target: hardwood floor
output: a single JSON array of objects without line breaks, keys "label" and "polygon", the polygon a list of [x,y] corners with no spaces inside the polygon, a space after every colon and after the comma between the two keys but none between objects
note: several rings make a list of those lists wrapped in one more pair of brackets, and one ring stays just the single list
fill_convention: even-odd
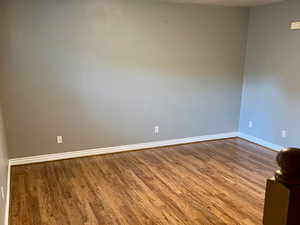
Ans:
[{"label": "hardwood floor", "polygon": [[257,225],[262,224],[263,203],[266,178],[271,177],[276,169],[275,160],[276,153],[241,139],[236,138],[223,140],[205,142],[161,148],[66,160],[13,167],[12,171],[10,225],[139,225],[213,225],[230,224]]}]

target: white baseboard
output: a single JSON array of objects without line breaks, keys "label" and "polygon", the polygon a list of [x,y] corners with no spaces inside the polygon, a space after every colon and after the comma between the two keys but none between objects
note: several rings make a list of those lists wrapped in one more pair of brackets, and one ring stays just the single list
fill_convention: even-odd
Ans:
[{"label": "white baseboard", "polygon": [[160,147],[173,145],[190,143],[197,142],[220,139],[236,137],[238,136],[238,132],[231,132],[229,133],[224,133],[211,135],[192,137],[185,138],[151,142],[136,144],[127,145],[112,147],[100,148],[68,152],[62,153],[58,153],[28,157],[11,159],[10,158],[9,162],[11,166],[16,165],[21,165],[26,164],[43,162],[57,160],[67,159],[80,157],[98,155],[112,153],[128,151],[134,150],[138,150],[150,148]]},{"label": "white baseboard", "polygon": [[11,171],[11,166],[8,162],[7,178],[7,184],[6,195],[5,210],[4,221],[4,225],[9,225],[9,216],[10,200],[10,187]]},{"label": "white baseboard", "polygon": [[238,133],[238,137],[240,137],[241,138],[257,144],[269,148],[273,150],[278,151],[282,150],[285,147],[278,145],[274,144],[258,138],[253,136],[242,133]]}]

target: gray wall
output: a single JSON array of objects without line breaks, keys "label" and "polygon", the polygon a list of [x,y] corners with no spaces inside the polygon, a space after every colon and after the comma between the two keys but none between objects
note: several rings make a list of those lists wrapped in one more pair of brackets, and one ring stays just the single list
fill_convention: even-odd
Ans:
[{"label": "gray wall", "polygon": [[[166,3],[158,3],[153,1],[103,0],[65,0],[61,1],[21,0],[11,0],[8,4],[8,18],[9,50],[6,65],[7,74],[2,80],[4,104],[4,113],[7,125],[9,154],[11,158],[101,147],[112,146],[219,133],[237,131],[242,87],[242,76],[247,34],[248,9],[215,7]],[[56,142],[56,135],[64,136],[64,143],[59,146]],[[156,125],[160,125],[160,134],[155,136],[152,129]]]},{"label": "gray wall", "polygon": [[[300,141],[299,137],[300,129],[300,97],[300,31],[293,31],[289,29],[291,21],[300,20],[300,0],[288,0],[287,2],[251,9],[245,73],[243,94],[241,112],[240,131],[249,134],[273,143],[285,146],[295,146],[300,147]],[[283,139],[280,134],[283,129],[287,130],[287,138]],[[253,128],[248,128],[248,121],[253,120]]]},{"label": "gray wall", "polygon": [[[1,97],[0,100],[0,187],[2,186],[4,187],[5,195],[5,199],[6,197],[7,177],[7,172],[8,160],[7,156],[6,139],[6,135],[5,135],[3,119],[2,112]],[[4,41],[3,37],[4,37],[2,28],[4,23],[3,13],[3,9],[1,3],[0,4],[0,55],[0,77],[2,77],[4,71],[2,70],[3,66],[3,60],[5,56],[3,53],[4,53],[3,48]],[[5,200],[2,200],[1,193],[0,196],[0,224],[4,224],[5,206]]]}]

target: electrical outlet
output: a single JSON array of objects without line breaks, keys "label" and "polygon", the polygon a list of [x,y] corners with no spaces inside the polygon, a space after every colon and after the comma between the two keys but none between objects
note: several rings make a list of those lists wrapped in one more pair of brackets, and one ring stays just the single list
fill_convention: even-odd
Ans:
[{"label": "electrical outlet", "polygon": [[159,132],[159,126],[155,126],[154,129],[154,134],[158,134]]},{"label": "electrical outlet", "polygon": [[282,130],[281,134],[282,138],[286,138],[287,136],[287,131],[286,130]]},{"label": "electrical outlet", "polygon": [[250,128],[254,127],[253,126],[253,122],[251,121],[249,121],[248,126]]},{"label": "electrical outlet", "polygon": [[1,187],[1,195],[3,200],[5,200],[4,189],[2,185]]},{"label": "electrical outlet", "polygon": [[295,21],[297,22],[292,22],[291,25],[291,30],[300,30],[300,21]]},{"label": "electrical outlet", "polygon": [[62,136],[57,136],[57,143],[59,144],[63,143],[63,140]]}]

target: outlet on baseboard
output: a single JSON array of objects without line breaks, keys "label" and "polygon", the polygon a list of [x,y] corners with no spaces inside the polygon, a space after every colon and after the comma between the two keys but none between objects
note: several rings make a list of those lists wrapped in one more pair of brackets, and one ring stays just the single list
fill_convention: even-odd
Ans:
[{"label": "outlet on baseboard", "polygon": [[251,121],[248,122],[248,127],[251,128],[253,127],[253,122]]},{"label": "outlet on baseboard", "polygon": [[286,130],[282,130],[281,134],[282,138],[286,138],[287,136],[287,131]]},{"label": "outlet on baseboard", "polygon": [[61,136],[57,136],[57,143],[59,144],[63,143],[63,137]]},{"label": "outlet on baseboard", "polygon": [[159,126],[155,126],[154,129],[154,134],[159,134]]}]

